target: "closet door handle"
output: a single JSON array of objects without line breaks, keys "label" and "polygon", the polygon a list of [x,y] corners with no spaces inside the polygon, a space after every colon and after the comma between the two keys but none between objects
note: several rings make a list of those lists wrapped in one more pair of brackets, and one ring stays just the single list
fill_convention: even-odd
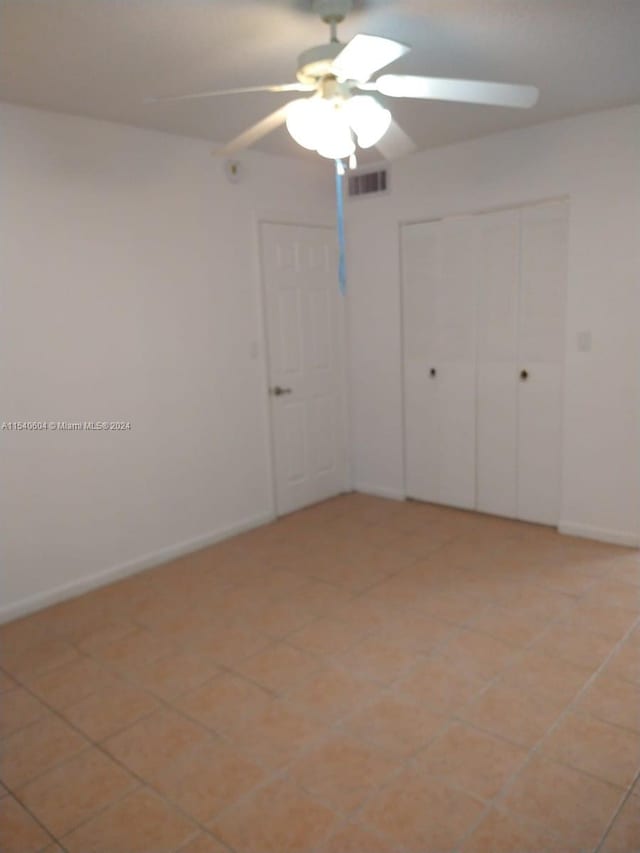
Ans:
[{"label": "closet door handle", "polygon": [[429,375],[431,378],[435,378],[437,374],[436,368],[432,367],[429,371]]},{"label": "closet door handle", "polygon": [[528,379],[529,375],[528,371],[526,369],[522,369],[520,373],[520,379],[521,381],[525,381]]}]

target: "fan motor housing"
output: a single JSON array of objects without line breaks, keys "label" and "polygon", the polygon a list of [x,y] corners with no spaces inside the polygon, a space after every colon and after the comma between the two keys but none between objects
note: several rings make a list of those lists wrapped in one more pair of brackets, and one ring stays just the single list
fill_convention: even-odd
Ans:
[{"label": "fan motor housing", "polygon": [[353,5],[352,0],[313,0],[312,5],[313,12],[317,14],[326,22],[341,22],[351,10]]},{"label": "fan motor housing", "polygon": [[344,45],[338,42],[331,42],[326,44],[313,47],[305,51],[299,56],[298,61],[297,79],[301,82],[307,84],[315,84],[320,80],[327,76],[332,74],[332,65],[333,61],[343,49]]}]

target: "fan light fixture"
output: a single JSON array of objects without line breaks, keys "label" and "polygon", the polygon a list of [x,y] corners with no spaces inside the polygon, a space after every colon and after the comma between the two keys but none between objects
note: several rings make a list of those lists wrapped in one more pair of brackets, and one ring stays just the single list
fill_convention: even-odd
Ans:
[{"label": "fan light fixture", "polygon": [[388,98],[402,98],[476,104],[525,109],[535,106],[539,94],[536,86],[386,73],[378,76],[378,72],[408,53],[408,45],[374,34],[357,34],[346,44],[339,43],[336,27],[353,8],[353,0],[309,0],[311,7],[330,28],[330,42],[308,48],[299,56],[295,82],[251,86],[222,90],[213,90],[149,99],[153,101],[193,100],[255,92],[276,93],[292,92],[308,94],[308,98],[298,99],[277,108],[213,153],[227,158],[254,144],[286,122],[289,133],[300,145],[331,159],[355,159],[356,144],[363,149],[376,145],[384,159],[402,157],[416,150],[417,146],[371,93],[378,93]]},{"label": "fan light fixture", "polygon": [[372,97],[367,95],[345,98],[335,98],[330,100],[318,97],[293,101],[287,106],[286,126],[293,139],[304,148],[317,151],[321,156],[331,159],[343,159],[355,154],[356,141],[361,148],[368,148],[378,143],[390,126],[391,114]]}]

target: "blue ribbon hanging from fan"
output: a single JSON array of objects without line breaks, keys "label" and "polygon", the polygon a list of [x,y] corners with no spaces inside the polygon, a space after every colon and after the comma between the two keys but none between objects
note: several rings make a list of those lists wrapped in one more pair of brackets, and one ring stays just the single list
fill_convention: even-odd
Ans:
[{"label": "blue ribbon hanging from fan", "polygon": [[345,257],[346,251],[344,221],[343,187],[344,167],[342,161],[337,159],[335,162],[336,168],[336,195],[337,217],[338,249],[339,253],[338,268],[338,277],[340,293],[344,296],[346,292],[346,262]]}]

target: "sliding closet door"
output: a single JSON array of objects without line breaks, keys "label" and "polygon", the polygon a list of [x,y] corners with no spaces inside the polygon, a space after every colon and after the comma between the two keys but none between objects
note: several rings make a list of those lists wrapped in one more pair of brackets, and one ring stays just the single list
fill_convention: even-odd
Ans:
[{"label": "sliding closet door", "polygon": [[476,216],[478,286],[477,295],[477,509],[488,513],[512,517],[517,516],[517,415],[518,301],[520,254],[520,211],[508,210]]},{"label": "sliding closet door", "polygon": [[439,501],[439,421],[436,383],[430,379],[428,365],[435,361],[436,345],[436,307],[442,261],[441,221],[406,226],[402,227],[402,262],[404,349],[405,447],[406,488],[408,496],[431,502]]},{"label": "sliding closet door", "polygon": [[406,436],[406,470],[407,492],[410,497],[472,509],[475,503],[475,288],[474,237],[472,217],[460,217],[442,221],[403,227],[403,304],[404,308]]},{"label": "sliding closet door", "polygon": [[568,206],[566,202],[554,202],[523,209],[521,213],[521,265],[519,311],[518,469],[518,517],[525,520],[556,525],[559,521],[561,476],[562,386],[568,244]]}]

